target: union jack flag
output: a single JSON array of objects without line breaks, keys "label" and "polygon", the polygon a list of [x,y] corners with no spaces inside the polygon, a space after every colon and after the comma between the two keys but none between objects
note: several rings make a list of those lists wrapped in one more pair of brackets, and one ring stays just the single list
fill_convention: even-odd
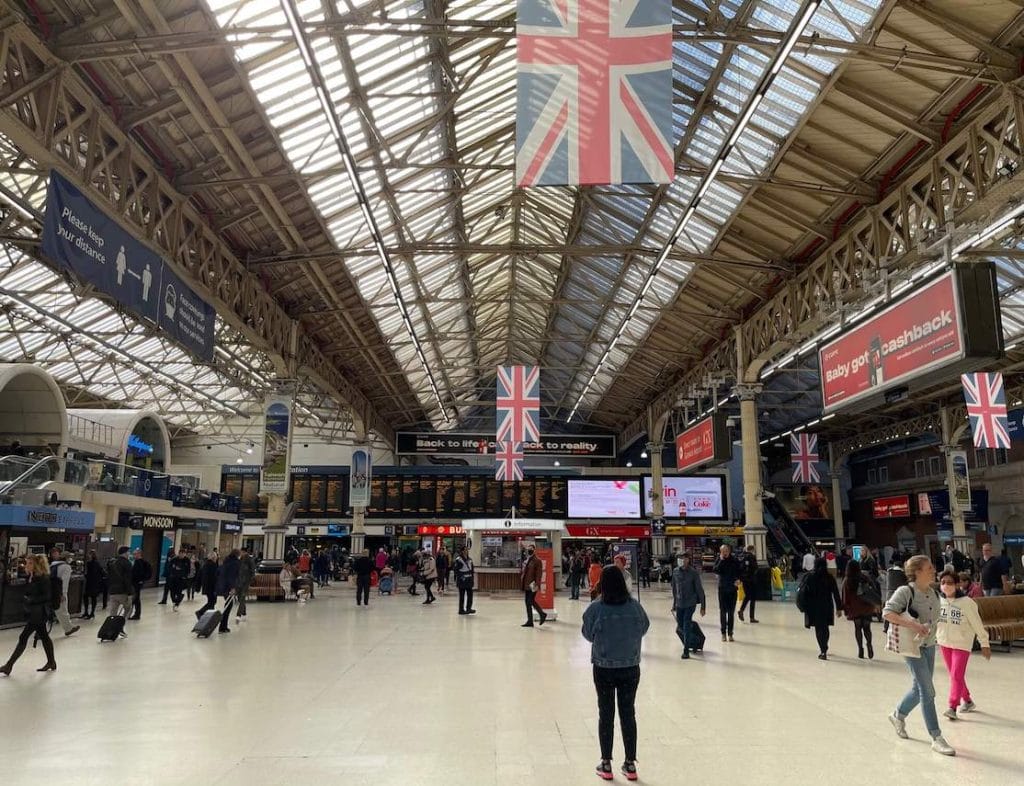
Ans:
[{"label": "union jack flag", "polygon": [[674,167],[672,103],[672,0],[517,0],[517,49],[518,59],[516,141],[516,179],[519,186],[672,182]]},{"label": "union jack flag", "polygon": [[1010,440],[1007,409],[1004,385],[1001,373],[976,373],[961,375],[968,416],[970,421],[974,446],[978,448],[1010,448]]},{"label": "union jack flag", "polygon": [[539,413],[540,397],[539,366],[499,366],[497,370],[496,413],[496,441],[535,442],[540,441],[540,417]]},{"label": "union jack flag", "polygon": [[791,457],[793,465],[793,481],[799,483],[820,483],[820,475],[815,465],[819,459],[817,448],[817,435],[801,433],[791,435]]},{"label": "union jack flag", "polygon": [[522,443],[504,441],[497,443],[496,450],[495,480],[523,480],[524,474],[523,468],[524,458]]}]

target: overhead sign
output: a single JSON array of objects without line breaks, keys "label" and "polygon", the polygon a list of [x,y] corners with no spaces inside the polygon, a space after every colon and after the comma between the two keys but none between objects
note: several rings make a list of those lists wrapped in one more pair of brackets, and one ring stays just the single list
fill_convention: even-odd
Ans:
[{"label": "overhead sign", "polygon": [[71,271],[78,277],[167,333],[175,340],[202,360],[213,360],[215,310],[192,290],[162,258],[136,239],[90,200],[72,183],[55,171],[51,171],[43,226],[42,252],[51,262]]},{"label": "overhead sign", "polygon": [[535,532],[565,532],[565,522],[560,520],[554,520],[520,517],[514,518],[488,518],[466,519],[462,520],[462,527],[467,531],[490,531],[496,533],[514,533],[519,534],[526,531]]},{"label": "overhead sign", "polygon": [[567,528],[569,537],[580,538],[646,538],[651,536],[651,530],[648,526],[640,525],[580,525],[568,524]]},{"label": "overhead sign", "polygon": [[454,525],[421,525],[417,527],[417,535],[453,536],[466,534],[463,526]]},{"label": "overhead sign", "polygon": [[1002,332],[994,270],[990,264],[979,264],[968,267],[960,266],[924,285],[821,347],[818,352],[824,412],[834,411],[894,389],[906,388],[910,383],[925,384],[941,369],[945,375],[951,373],[950,365],[965,371],[971,364],[963,361],[998,358],[1003,352]]},{"label": "overhead sign", "polygon": [[221,533],[241,533],[243,530],[243,524],[240,522],[221,521]]},{"label": "overhead sign", "polygon": [[872,514],[874,519],[906,518],[910,517],[910,499],[909,495],[900,495],[880,498],[876,498],[872,500]]},{"label": "overhead sign", "polygon": [[134,451],[136,455],[148,456],[153,454],[154,450],[154,446],[151,444],[146,442],[136,435],[133,434],[129,436],[128,443],[129,452]]},{"label": "overhead sign", "polygon": [[[481,434],[453,434],[433,432],[423,433],[401,432],[396,434],[396,455],[466,455],[470,454],[493,455],[496,451],[496,443],[493,435]],[[523,442],[524,455],[563,456],[579,456],[593,458],[616,458],[615,437],[611,435],[542,435],[538,442]]]},{"label": "overhead sign", "polygon": [[12,505],[0,505],[0,525],[44,530],[49,531],[87,532],[93,531],[95,520],[95,513],[76,508],[65,508]]},{"label": "overhead sign", "polygon": [[708,417],[676,436],[675,442],[676,468],[681,471],[705,465],[717,464],[731,459],[731,441],[729,437],[726,415],[718,413]]},{"label": "overhead sign", "polygon": [[744,532],[744,527],[710,526],[682,525],[670,525],[666,527],[666,535],[676,535],[696,537],[736,537],[743,536]]}]

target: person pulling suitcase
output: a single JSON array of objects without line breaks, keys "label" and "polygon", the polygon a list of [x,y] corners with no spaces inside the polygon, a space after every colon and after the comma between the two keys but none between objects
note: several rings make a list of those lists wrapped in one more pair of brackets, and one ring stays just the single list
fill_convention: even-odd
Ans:
[{"label": "person pulling suitcase", "polygon": [[703,646],[699,636],[699,625],[693,621],[694,612],[699,604],[701,618],[706,614],[706,598],[700,575],[691,565],[691,555],[684,553],[677,558],[677,566],[673,571],[671,584],[673,598],[672,611],[677,623],[676,633],[684,647],[681,659],[689,659],[691,650],[701,650]]}]

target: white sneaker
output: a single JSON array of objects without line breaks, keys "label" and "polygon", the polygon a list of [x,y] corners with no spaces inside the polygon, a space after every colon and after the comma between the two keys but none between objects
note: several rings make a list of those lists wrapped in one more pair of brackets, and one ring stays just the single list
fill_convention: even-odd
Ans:
[{"label": "white sneaker", "polygon": [[943,716],[953,721],[957,721],[957,712],[955,707],[949,707],[943,712]]},{"label": "white sneaker", "polygon": [[976,705],[973,701],[969,700],[962,703],[959,709],[960,713],[972,712],[976,710]]},{"label": "white sneaker", "polygon": [[933,739],[932,750],[942,755],[949,756],[956,756],[956,751],[941,735]]},{"label": "white sneaker", "polygon": [[898,717],[894,712],[887,717],[895,729],[897,736],[903,739],[908,739],[908,735],[905,726],[905,720]]}]

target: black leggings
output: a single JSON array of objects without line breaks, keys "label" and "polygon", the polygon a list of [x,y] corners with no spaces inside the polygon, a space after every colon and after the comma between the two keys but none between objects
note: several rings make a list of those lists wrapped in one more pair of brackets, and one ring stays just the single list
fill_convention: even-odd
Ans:
[{"label": "black leggings", "polygon": [[750,606],[750,620],[756,619],[756,600],[754,592],[754,581],[742,581],[745,596],[739,610],[740,614],[744,613],[748,605]]},{"label": "black leggings", "polygon": [[85,616],[92,617],[95,615],[99,593],[93,594],[86,594],[84,600],[84,607],[83,611]]},{"label": "black leggings", "polygon": [[814,627],[816,637],[820,652],[823,654],[827,654],[830,635],[830,627],[828,623],[823,624],[816,624]]},{"label": "black leggings", "polygon": [[858,646],[858,650],[862,650],[865,642],[870,652],[872,648],[871,616],[860,616],[853,619],[855,637]]},{"label": "black leggings", "polygon": [[734,629],[734,622],[735,612],[738,594],[735,589],[729,590],[719,589],[718,596],[720,611],[720,623],[722,635],[733,635]]},{"label": "black leggings", "polygon": [[32,635],[36,634],[44,649],[47,659],[47,663],[55,663],[54,653],[52,641],[46,629],[46,624],[45,620],[27,622],[20,634],[16,647],[8,661],[8,665],[12,665],[19,659],[26,649],[29,639]]},{"label": "black leggings", "polygon": [[637,731],[635,712],[635,699],[640,677],[640,666],[621,668],[604,668],[594,665],[593,670],[593,678],[597,694],[599,715],[598,729],[602,760],[612,760],[614,733],[614,717],[617,698],[619,716],[623,739],[626,761],[636,761]]}]

